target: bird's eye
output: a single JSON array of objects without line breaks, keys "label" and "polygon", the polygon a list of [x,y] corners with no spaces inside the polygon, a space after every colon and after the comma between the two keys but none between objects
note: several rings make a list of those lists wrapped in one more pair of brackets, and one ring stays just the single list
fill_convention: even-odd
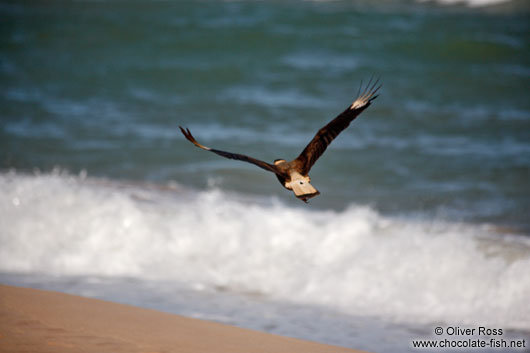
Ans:
[{"label": "bird's eye", "polygon": [[302,180],[301,182],[300,180],[300,184],[303,184]]}]

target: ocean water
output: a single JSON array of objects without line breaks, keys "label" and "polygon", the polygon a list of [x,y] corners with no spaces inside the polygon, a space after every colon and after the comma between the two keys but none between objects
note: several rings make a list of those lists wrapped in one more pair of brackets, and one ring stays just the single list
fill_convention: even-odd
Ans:
[{"label": "ocean water", "polygon": [[[380,352],[408,352],[413,338],[432,337],[435,326],[503,328],[506,338],[530,338],[530,52],[530,10],[526,2],[470,1],[454,5],[450,2],[240,2],[52,1],[0,3],[0,282],[97,297],[317,341]],[[359,84],[378,76],[384,85],[377,100],[337,138],[311,170],[312,184],[322,193],[305,205],[281,186],[273,175],[249,164],[228,160],[193,147],[178,131],[178,125],[187,126],[201,143],[223,150],[244,153],[266,161],[295,158],[318,130],[352,102]]]}]

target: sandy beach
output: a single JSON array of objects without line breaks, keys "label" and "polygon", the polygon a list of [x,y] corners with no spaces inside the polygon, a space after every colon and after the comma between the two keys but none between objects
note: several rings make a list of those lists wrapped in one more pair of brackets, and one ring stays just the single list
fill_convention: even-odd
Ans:
[{"label": "sandy beach", "polygon": [[54,292],[0,285],[0,346],[2,352],[146,352],[246,352],[305,352],[334,353],[359,351],[260,332],[141,308]]}]

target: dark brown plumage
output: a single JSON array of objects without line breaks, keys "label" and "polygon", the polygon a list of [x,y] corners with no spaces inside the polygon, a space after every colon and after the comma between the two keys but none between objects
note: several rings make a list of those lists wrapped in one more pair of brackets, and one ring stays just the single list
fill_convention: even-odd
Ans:
[{"label": "dark brown plumage", "polygon": [[196,146],[202,149],[213,152],[226,158],[248,162],[253,164],[263,169],[274,173],[282,185],[286,188],[293,191],[296,197],[306,202],[308,199],[318,195],[319,193],[310,183],[310,179],[308,175],[311,168],[333,140],[363,111],[370,106],[371,102],[378,96],[376,94],[382,85],[378,85],[378,80],[373,83],[371,79],[361,94],[362,81],[359,90],[359,96],[353,103],[334,119],[325,126],[319,130],[313,138],[297,158],[289,162],[282,159],[278,159],[272,164],[241,154],[227,152],[207,147],[197,142],[189,130],[179,127],[184,136]]}]

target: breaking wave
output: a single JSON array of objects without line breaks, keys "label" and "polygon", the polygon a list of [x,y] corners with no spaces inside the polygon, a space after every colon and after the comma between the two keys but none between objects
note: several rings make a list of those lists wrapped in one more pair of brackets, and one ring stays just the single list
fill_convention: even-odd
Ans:
[{"label": "breaking wave", "polygon": [[367,206],[353,205],[342,211],[311,210],[311,206],[291,207],[274,198],[264,199],[225,193],[215,189],[200,191],[187,190],[178,184],[156,185],[112,181],[58,172],[38,175],[23,175],[12,172],[0,175],[0,271],[10,273],[43,273],[55,275],[84,275],[125,276],[176,281],[194,287],[203,286],[245,293],[259,293],[269,298],[331,307],[346,313],[379,317],[404,322],[434,322],[497,324],[505,328],[530,329],[530,308],[527,301],[530,296],[530,240],[526,237],[502,234],[485,225],[460,224],[434,220],[398,218],[386,216]]}]

